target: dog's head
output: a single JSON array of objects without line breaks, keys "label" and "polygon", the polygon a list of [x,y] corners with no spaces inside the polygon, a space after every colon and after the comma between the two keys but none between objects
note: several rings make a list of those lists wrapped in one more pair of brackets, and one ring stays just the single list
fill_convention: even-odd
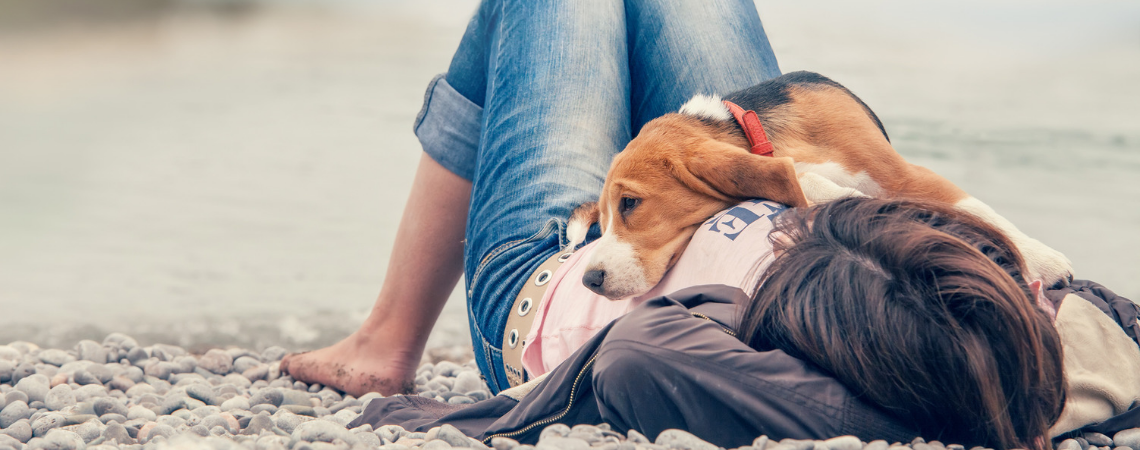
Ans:
[{"label": "dog's head", "polygon": [[684,250],[697,227],[718,211],[747,198],[765,198],[794,206],[806,206],[790,158],[777,158],[753,155],[748,152],[747,142],[739,132],[732,132],[733,123],[683,113],[665,115],[646,124],[641,131],[613,161],[597,204],[597,219],[603,233],[589,261],[583,281],[588,288],[613,300],[644,293],[656,285]]}]

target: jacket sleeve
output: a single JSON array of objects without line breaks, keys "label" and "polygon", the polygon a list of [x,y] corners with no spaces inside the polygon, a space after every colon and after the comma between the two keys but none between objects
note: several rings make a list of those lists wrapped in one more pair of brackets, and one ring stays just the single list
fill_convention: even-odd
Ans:
[{"label": "jacket sleeve", "polygon": [[602,417],[621,431],[636,429],[651,437],[669,428],[685,429],[726,449],[748,444],[756,437],[815,439],[852,434],[865,440],[884,439],[905,442],[918,435],[898,425],[885,414],[860,402],[836,380],[812,366],[781,351],[755,351],[738,340],[730,326],[736,305],[746,300],[743,293],[705,286],[649,301],[615,323],[598,350],[593,382]]}]

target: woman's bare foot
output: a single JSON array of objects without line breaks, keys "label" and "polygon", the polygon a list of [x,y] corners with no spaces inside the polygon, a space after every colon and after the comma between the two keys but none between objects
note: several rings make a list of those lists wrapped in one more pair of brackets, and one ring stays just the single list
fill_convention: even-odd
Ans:
[{"label": "woman's bare foot", "polygon": [[386,396],[395,394],[410,393],[414,388],[414,376],[422,355],[418,352],[398,351],[397,346],[378,337],[371,337],[362,329],[334,345],[314,351],[288,355],[282,360],[281,370],[296,379],[308,383],[318,383],[335,388],[357,397],[370,392],[378,392]]}]

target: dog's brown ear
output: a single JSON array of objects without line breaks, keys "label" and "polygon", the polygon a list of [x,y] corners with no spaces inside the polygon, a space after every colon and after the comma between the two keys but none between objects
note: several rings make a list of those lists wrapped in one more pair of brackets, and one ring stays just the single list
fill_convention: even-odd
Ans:
[{"label": "dog's brown ear", "polygon": [[687,155],[683,170],[678,170],[678,179],[695,190],[717,197],[724,197],[736,199],[753,198],[763,198],[795,207],[804,207],[809,205],[798,181],[792,159],[787,157],[775,157],[752,155],[745,150],[727,143],[714,140],[710,140]]}]

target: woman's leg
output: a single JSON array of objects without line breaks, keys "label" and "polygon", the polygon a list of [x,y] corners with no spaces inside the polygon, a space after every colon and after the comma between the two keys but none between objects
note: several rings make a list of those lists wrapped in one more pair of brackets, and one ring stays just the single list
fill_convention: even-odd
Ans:
[{"label": "woman's leg", "polygon": [[[407,389],[429,332],[458,275],[455,266],[465,256],[470,315],[477,359],[493,390],[505,385],[500,368],[503,314],[532,268],[560,245],[564,222],[573,207],[596,198],[611,158],[629,139],[628,84],[622,4],[609,0],[589,2],[483,2],[468,28],[445,78],[432,83],[415,129],[427,154],[421,162],[399,230],[385,283],[370,316],[359,331],[332,347],[288,358],[282,366],[297,379],[329,385],[357,395],[374,390],[387,394]],[[465,221],[467,244],[459,255],[454,247],[463,239]],[[473,205],[469,220],[467,204]]]},{"label": "woman's leg", "polygon": [[631,112],[634,133],[647,122],[666,113],[675,112],[695,94],[725,94],[754,85],[781,74],[780,70],[752,0],[626,0],[626,7],[631,85]]},{"label": "woman's leg", "polygon": [[281,367],[298,380],[332,386],[355,396],[370,392],[379,392],[386,395],[411,391],[415,370],[419,365],[427,338],[443,306],[462,272],[463,236],[472,184],[448,170],[425,154],[421,158],[398,230],[384,284],[369,316],[359,330],[335,345],[315,351],[287,357]]},{"label": "woman's leg", "polygon": [[618,0],[505,0],[499,3],[495,26],[488,27],[487,78],[483,130],[473,183],[465,260],[471,327],[477,362],[493,392],[508,387],[501,363],[505,319],[513,300],[535,267],[563,245],[565,223],[571,211],[581,203],[596,200],[613,156],[624,147],[630,137],[628,52],[626,45],[625,6]]}]

